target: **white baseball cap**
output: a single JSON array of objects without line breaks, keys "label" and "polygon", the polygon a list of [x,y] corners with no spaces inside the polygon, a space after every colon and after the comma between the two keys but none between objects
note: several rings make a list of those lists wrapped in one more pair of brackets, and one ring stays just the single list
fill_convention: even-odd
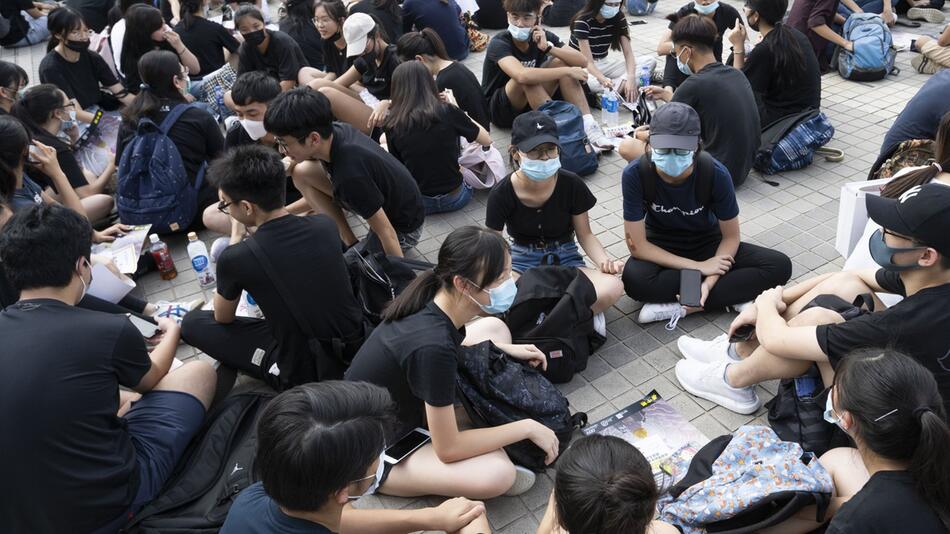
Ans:
[{"label": "white baseball cap", "polygon": [[342,32],[347,45],[346,52],[347,57],[360,55],[366,50],[367,38],[368,34],[376,27],[376,23],[370,15],[363,13],[356,13],[348,16],[344,22]]}]

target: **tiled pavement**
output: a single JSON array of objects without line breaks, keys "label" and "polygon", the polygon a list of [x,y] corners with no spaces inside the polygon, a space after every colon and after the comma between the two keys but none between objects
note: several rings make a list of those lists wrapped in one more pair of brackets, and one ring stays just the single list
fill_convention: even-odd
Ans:
[{"label": "tiled pavement", "polygon": [[[847,81],[832,73],[823,77],[822,108],[837,129],[830,146],[843,149],[847,155],[842,163],[829,163],[819,158],[809,168],[772,177],[780,186],[768,185],[754,172],[738,191],[743,240],[780,250],[793,259],[793,280],[840,269],[844,261],[833,248],[840,185],[849,181],[863,180],[893,119],[928,77],[916,73],[909,63],[914,54],[902,51],[897,57],[900,74],[879,82],[861,83]],[[592,358],[586,370],[561,388],[575,410],[587,411],[592,423],[655,389],[708,437],[721,435],[751,421],[765,423],[764,409],[753,416],[741,416],[682,391],[672,370],[680,356],[674,340],[683,333],[710,339],[725,330],[733,316],[725,313],[696,314],[681,320],[673,333],[665,330],[663,324],[639,325],[635,320],[640,304],[624,296],[607,314],[608,341]],[[598,172],[585,180],[600,202],[591,210],[592,226],[610,254],[620,259],[628,256],[623,239],[620,176],[625,163],[616,153],[603,156]],[[487,503],[490,520],[495,530],[504,533],[534,533],[552,487],[550,474],[540,476],[536,487],[522,496],[496,498]],[[178,268],[184,268],[176,279],[166,282],[153,273],[139,280],[138,292],[149,300],[189,300],[201,294],[187,258],[183,236],[169,239]],[[458,226],[483,223],[487,192],[479,192],[471,204],[460,212],[428,217],[415,255],[434,261],[443,237]],[[669,13],[682,4],[675,0],[661,0],[656,15],[644,18],[648,24],[630,27],[636,55],[651,54],[666,25],[660,13]],[[36,46],[24,50],[0,49],[0,59],[16,61],[30,73],[33,82],[46,47]],[[365,497],[360,505],[396,508],[416,508],[440,503],[436,498],[406,499],[385,497]],[[505,153],[509,142],[509,130],[492,129],[497,148]],[[464,63],[480,77],[484,53],[472,54]],[[206,358],[184,344],[178,350],[179,359]],[[775,394],[775,382],[756,387],[760,396],[767,400]],[[943,28],[925,23],[916,33],[936,34]],[[217,236],[205,231],[201,236],[208,244]],[[567,28],[554,28],[554,32],[566,40]],[[727,0],[741,11],[742,2]]]}]

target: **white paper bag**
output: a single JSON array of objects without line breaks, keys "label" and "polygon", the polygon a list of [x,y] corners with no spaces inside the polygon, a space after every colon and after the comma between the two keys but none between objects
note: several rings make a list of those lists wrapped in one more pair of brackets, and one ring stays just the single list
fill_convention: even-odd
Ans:
[{"label": "white paper bag", "polygon": [[864,232],[868,217],[865,202],[866,194],[879,195],[881,187],[889,182],[891,178],[883,179],[847,183],[842,186],[839,207],[835,245],[836,249],[843,257],[847,258]]}]

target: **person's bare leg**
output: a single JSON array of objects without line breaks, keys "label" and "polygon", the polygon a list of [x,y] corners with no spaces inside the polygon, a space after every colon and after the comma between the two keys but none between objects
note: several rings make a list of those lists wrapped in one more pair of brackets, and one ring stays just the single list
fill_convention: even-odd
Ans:
[{"label": "person's bare leg", "polygon": [[328,87],[333,88],[353,98],[362,103],[362,100],[359,96],[359,91],[353,89],[353,88],[345,86],[327,78],[323,77],[324,78],[317,78],[312,80],[307,85],[313,90],[319,90]]},{"label": "person's bare leg", "polygon": [[313,161],[306,161],[298,164],[294,167],[292,176],[295,186],[300,192],[314,211],[325,214],[332,218],[337,225],[342,241],[348,246],[357,242],[357,238],[350,227],[342,210],[333,200],[332,185],[321,163]]},{"label": "person's bare leg", "polygon": [[515,467],[502,449],[472,458],[447,464],[439,460],[431,443],[422,447],[393,468],[380,490],[383,494],[402,497],[412,497],[425,495],[462,496],[471,499],[490,499],[504,494],[515,482]]},{"label": "person's bare leg", "polygon": [[178,391],[190,394],[198,399],[207,411],[211,404],[216,390],[216,372],[212,365],[203,361],[191,361],[170,372],[156,384],[152,391]]},{"label": "person's bare leg", "polygon": [[883,309],[883,304],[879,301],[870,287],[862,281],[858,275],[851,271],[844,271],[835,274],[822,281],[794,302],[789,305],[784,315],[786,317],[793,317],[799,314],[804,307],[816,297],[824,294],[835,295],[848,302],[852,302],[858,295],[869,293],[875,298],[875,309]]},{"label": "person's bare leg", "polygon": [[[560,88],[561,95],[561,99],[570,103],[578,107],[582,115],[586,115],[591,113],[589,105],[580,82],[569,76],[565,76],[557,80],[546,82],[543,86],[548,95],[554,95]],[[567,66],[562,60],[554,58],[541,68],[557,68]]]},{"label": "person's bare leg", "polygon": [[507,82],[505,87],[506,95],[513,109],[518,110],[524,109],[527,106],[536,109],[551,99],[550,94],[545,91],[543,85],[521,85],[512,79]]},{"label": "person's bare leg", "polygon": [[[750,356],[739,362],[730,364],[727,369],[726,375],[729,385],[737,388],[751,386],[767,380],[798,377],[807,371],[814,362],[810,360],[799,360],[781,357],[771,354],[764,347],[760,346],[754,350]],[[843,322],[843,318],[836,312],[822,308],[811,308],[799,314],[789,321],[789,326],[813,326]]]},{"label": "person's bare leg", "polygon": [[368,120],[374,110],[368,106],[359,98],[353,98],[347,93],[341,90],[337,87],[324,87],[319,90],[329,99],[334,117],[338,120],[346,122],[366,134],[370,134],[370,129],[368,126]]},{"label": "person's bare leg", "polygon": [[611,275],[589,268],[581,268],[580,270],[589,278],[594,286],[597,299],[591,307],[594,314],[602,313],[608,309],[621,298],[624,293],[624,289],[622,281],[615,275]]},{"label": "person's bare leg", "polygon": [[219,211],[216,204],[213,204],[206,207],[202,215],[202,221],[205,227],[208,229],[221,234],[229,235],[231,231],[231,221],[230,216]]},{"label": "person's bare leg", "polygon": [[90,222],[94,222],[102,219],[109,215],[114,205],[114,201],[112,196],[104,194],[94,194],[80,199]]},{"label": "person's bare leg", "polygon": [[622,141],[618,150],[619,154],[628,162],[639,158],[646,152],[647,143],[632,137],[626,137]]},{"label": "person's bare leg", "polygon": [[323,79],[327,77],[328,73],[312,67],[303,67],[298,73],[298,84],[301,86],[309,85],[312,80]]},{"label": "person's bare leg", "polygon": [[123,417],[131,407],[131,404],[141,398],[141,394],[133,391],[119,389],[119,405],[120,407],[117,413],[117,417]]}]

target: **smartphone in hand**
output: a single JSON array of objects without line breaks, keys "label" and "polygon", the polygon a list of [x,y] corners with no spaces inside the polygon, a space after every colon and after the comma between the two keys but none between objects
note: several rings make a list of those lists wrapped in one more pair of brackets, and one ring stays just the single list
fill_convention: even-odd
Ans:
[{"label": "smartphone in hand", "polygon": [[680,304],[689,307],[702,307],[702,300],[701,289],[702,275],[699,270],[691,269],[684,269],[680,271],[681,276],[680,285]]}]

